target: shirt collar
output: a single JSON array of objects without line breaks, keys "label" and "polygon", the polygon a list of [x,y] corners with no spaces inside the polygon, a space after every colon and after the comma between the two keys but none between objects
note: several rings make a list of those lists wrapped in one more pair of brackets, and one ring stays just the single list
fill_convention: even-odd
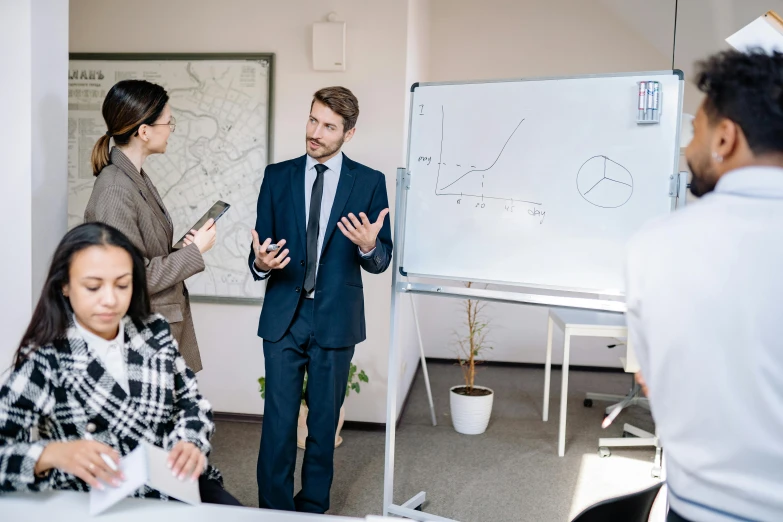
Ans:
[{"label": "shirt collar", "polygon": [[783,168],[764,166],[751,166],[733,170],[723,175],[719,180],[715,189],[715,193],[727,193],[753,197],[770,198],[783,198]]},{"label": "shirt collar", "polygon": [[[343,159],[343,154],[344,153],[340,152],[324,163],[328,169],[334,172],[339,175],[341,171],[342,167]],[[306,157],[306,171],[312,170],[318,162],[317,160],[313,158],[308,154]]]},{"label": "shirt collar", "polygon": [[79,322],[74,315],[73,319],[75,326],[89,347],[96,349],[102,348],[114,343],[123,344],[124,336],[124,328],[125,330],[124,320],[120,321],[117,337],[111,340],[107,340],[92,333],[79,323]]}]

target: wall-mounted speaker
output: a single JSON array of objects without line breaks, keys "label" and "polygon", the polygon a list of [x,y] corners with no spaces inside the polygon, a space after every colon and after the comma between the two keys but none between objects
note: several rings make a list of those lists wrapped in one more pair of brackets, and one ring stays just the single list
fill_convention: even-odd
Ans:
[{"label": "wall-mounted speaker", "polygon": [[317,71],[345,71],[345,40],[346,26],[345,22],[318,22],[313,24],[313,39],[312,37],[313,48],[312,52],[313,58],[313,68]]}]

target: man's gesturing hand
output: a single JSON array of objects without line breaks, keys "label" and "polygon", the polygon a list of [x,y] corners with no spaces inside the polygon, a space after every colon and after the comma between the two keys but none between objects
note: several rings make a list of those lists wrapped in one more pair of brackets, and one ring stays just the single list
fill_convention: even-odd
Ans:
[{"label": "man's gesturing hand", "polygon": [[253,247],[255,254],[255,265],[258,270],[265,272],[275,269],[283,269],[290,261],[290,257],[287,257],[290,250],[282,248],[286,244],[286,240],[280,240],[277,244],[281,249],[267,253],[266,250],[271,243],[271,239],[267,238],[261,245],[257,232],[253,229],[251,232],[253,240]]},{"label": "man's gesturing hand", "polygon": [[366,254],[375,248],[377,236],[383,225],[385,216],[389,213],[389,209],[387,208],[381,211],[375,223],[370,222],[365,213],[361,212],[358,218],[352,213],[338,221],[337,225],[341,232],[350,240],[359,247],[362,252]]}]

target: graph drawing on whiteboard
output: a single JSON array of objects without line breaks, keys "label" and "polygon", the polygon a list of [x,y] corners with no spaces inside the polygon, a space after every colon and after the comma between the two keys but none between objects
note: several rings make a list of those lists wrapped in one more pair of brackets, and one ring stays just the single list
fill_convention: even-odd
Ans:
[{"label": "graph drawing on whiteboard", "polygon": [[625,167],[603,155],[596,155],[584,162],[577,173],[577,188],[582,197],[589,203],[597,207],[609,209],[618,208],[626,204],[630,199],[633,193],[633,178],[631,174]]},{"label": "graph drawing on whiteboard", "polygon": [[[509,143],[525,120],[521,119],[509,136],[499,149],[498,154],[490,165],[485,167],[469,164],[459,164],[445,161],[443,154],[445,115],[445,110],[441,105],[441,135],[435,191],[436,196],[456,196],[461,198],[465,197],[485,199],[541,205],[541,203],[527,200],[512,196],[503,197],[499,194],[485,194],[483,189],[486,176],[490,174],[506,150]],[[460,191],[460,182],[467,178],[475,183],[468,192]],[[446,176],[447,171],[457,172],[450,176]],[[477,186],[480,180],[480,187]]]}]

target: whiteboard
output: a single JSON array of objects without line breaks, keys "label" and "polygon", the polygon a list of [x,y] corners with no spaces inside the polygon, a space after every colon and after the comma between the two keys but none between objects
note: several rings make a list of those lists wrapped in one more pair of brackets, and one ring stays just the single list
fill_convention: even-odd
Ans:
[{"label": "whiteboard", "polygon": [[[401,270],[409,275],[500,283],[614,295],[623,295],[625,245],[630,236],[650,219],[672,212],[674,200],[669,194],[671,176],[677,173],[679,157],[679,135],[683,81],[679,70],[622,75],[450,84],[422,84],[413,86],[408,159],[409,182],[405,193]],[[660,123],[638,124],[638,81],[658,81],[662,88]]]}]

